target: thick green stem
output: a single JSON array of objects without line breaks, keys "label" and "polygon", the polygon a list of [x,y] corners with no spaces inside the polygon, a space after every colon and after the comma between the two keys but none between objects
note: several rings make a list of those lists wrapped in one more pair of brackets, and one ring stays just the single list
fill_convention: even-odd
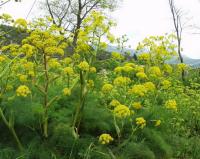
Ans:
[{"label": "thick green stem", "polygon": [[85,82],[86,84],[83,74],[82,70],[80,73],[80,81],[81,85],[80,94],[80,102],[77,107],[76,110],[73,122],[73,127],[77,129],[78,131],[79,127],[81,120],[82,112],[84,108],[86,95],[87,93],[86,89],[86,85]]},{"label": "thick green stem", "polygon": [[0,109],[0,116],[2,119],[5,125],[7,126],[14,138],[20,151],[23,151],[23,147],[15,131],[14,126],[9,124],[9,123],[5,117],[1,108]]},{"label": "thick green stem", "polygon": [[45,110],[43,118],[44,122],[43,120],[43,129],[44,137],[47,138],[48,136],[48,96],[49,80],[48,72],[47,59],[45,52],[43,58],[44,62],[44,67],[45,75],[44,73],[45,78],[44,89],[44,94],[45,92],[44,97],[44,110]]}]

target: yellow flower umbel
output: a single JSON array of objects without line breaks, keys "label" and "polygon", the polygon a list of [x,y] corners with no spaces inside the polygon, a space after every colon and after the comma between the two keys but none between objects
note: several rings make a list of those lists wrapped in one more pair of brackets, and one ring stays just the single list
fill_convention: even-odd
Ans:
[{"label": "yellow flower umbel", "polygon": [[146,62],[150,60],[150,54],[148,53],[143,53],[139,55],[138,54],[138,59],[139,61],[143,61]]},{"label": "yellow flower umbel", "polygon": [[126,65],[123,67],[122,66],[122,70],[127,73],[130,73],[134,71],[134,68],[130,66]]},{"label": "yellow flower umbel", "polygon": [[104,84],[102,88],[102,92],[106,94],[106,93],[110,93],[112,91],[113,87],[113,85],[109,84]]},{"label": "yellow flower umbel", "polygon": [[120,103],[118,100],[114,99],[110,102],[110,106],[115,107],[121,104]]},{"label": "yellow flower umbel", "polygon": [[141,109],[142,107],[141,103],[139,102],[134,102],[132,105],[134,109]]},{"label": "yellow flower umbel", "polygon": [[82,62],[77,66],[83,71],[89,71],[89,65],[86,61],[82,61],[84,62]]},{"label": "yellow flower umbel", "polygon": [[124,68],[119,66],[115,68],[114,71],[116,73],[121,73],[123,69]]},{"label": "yellow flower umbel", "polygon": [[94,86],[94,81],[92,80],[88,80],[87,85],[89,88],[93,88]]},{"label": "yellow flower umbel", "polygon": [[27,86],[26,85],[22,85],[18,87],[16,91],[17,96],[27,97],[31,92]]},{"label": "yellow flower umbel", "polygon": [[181,64],[177,64],[178,71],[185,71],[188,67],[188,65],[183,63],[179,63]]},{"label": "yellow flower umbel", "polygon": [[50,68],[55,69],[62,67],[61,66],[61,65],[58,61],[57,59],[50,59],[48,64]]},{"label": "yellow flower umbel", "polygon": [[72,68],[70,67],[65,67],[63,70],[65,74],[69,75],[67,76],[74,74],[74,72]]},{"label": "yellow flower umbel", "polygon": [[64,88],[63,91],[63,95],[68,96],[72,95],[71,94],[71,89],[67,88]]},{"label": "yellow flower umbel", "polygon": [[167,89],[171,86],[171,82],[167,80],[163,80],[161,83],[163,89]]},{"label": "yellow flower umbel", "polygon": [[89,73],[96,73],[96,68],[95,67],[91,67],[89,71],[91,72]]},{"label": "yellow flower umbel", "polygon": [[134,85],[129,91],[130,94],[132,94],[140,96],[144,96],[145,94],[146,92],[147,94],[147,91],[145,87],[146,86],[144,86],[140,84],[138,85]]},{"label": "yellow flower umbel", "polygon": [[143,72],[139,72],[135,75],[140,79],[147,79],[148,78],[146,74]]},{"label": "yellow flower umbel", "polygon": [[27,75],[19,75],[19,78],[20,82],[27,82],[28,81],[27,78],[28,78]]},{"label": "yellow flower umbel", "polygon": [[172,109],[177,111],[177,105],[176,100],[169,100],[165,102],[165,107],[168,109]]},{"label": "yellow flower umbel", "polygon": [[131,114],[130,110],[127,106],[123,105],[119,104],[121,105],[117,105],[114,109],[113,112],[116,117],[120,118],[124,118],[130,116]]},{"label": "yellow flower umbel", "polygon": [[112,52],[112,58],[118,60],[123,60],[124,58],[120,53],[116,52]]},{"label": "yellow flower umbel", "polygon": [[104,145],[107,144],[111,143],[110,142],[114,140],[111,136],[110,134],[101,134],[99,138],[99,142]]},{"label": "yellow flower umbel", "polygon": [[154,91],[156,88],[154,84],[155,83],[150,82],[146,82],[143,84],[147,91]]},{"label": "yellow flower umbel", "polygon": [[69,57],[68,57],[64,59],[63,58],[63,62],[67,65],[69,65],[72,61],[73,60]]},{"label": "yellow flower umbel", "polygon": [[146,125],[146,121],[143,117],[139,117],[137,118],[136,119],[136,124],[139,126],[141,126],[139,127],[143,129]]},{"label": "yellow flower umbel", "polygon": [[163,71],[169,74],[172,73],[173,69],[169,64],[164,64],[163,69]]},{"label": "yellow flower umbel", "polygon": [[114,84],[116,86],[120,86],[120,87],[128,85],[131,81],[131,79],[127,77],[123,77],[121,76],[116,78],[115,77]]},{"label": "yellow flower umbel", "polygon": [[150,67],[149,72],[150,73],[152,77],[160,77],[162,74],[160,68],[156,66],[152,66],[154,67]]},{"label": "yellow flower umbel", "polygon": [[135,72],[144,72],[144,68],[145,67],[141,66],[136,65],[134,69]]}]

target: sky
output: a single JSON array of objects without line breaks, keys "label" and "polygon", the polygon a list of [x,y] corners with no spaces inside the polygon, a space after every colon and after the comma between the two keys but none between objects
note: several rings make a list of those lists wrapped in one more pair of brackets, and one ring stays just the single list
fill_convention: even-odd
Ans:
[{"label": "sky", "polygon": [[[113,28],[112,31],[116,36],[120,36],[126,34],[129,39],[127,46],[130,45],[132,49],[136,48],[137,44],[141,41],[146,37],[154,35],[163,35],[166,33],[171,33],[174,31],[172,18],[168,4],[168,0],[123,0],[115,11],[110,14],[117,23],[117,27]],[[200,59],[200,34],[194,34],[200,32],[192,27],[191,26],[195,25],[200,27],[200,0],[175,0],[177,7],[182,9],[184,14],[182,22],[187,22],[184,28],[182,45],[183,49],[183,54],[191,58]],[[10,2],[5,5],[0,9],[0,13],[8,13],[15,18],[27,18],[27,20],[31,20],[33,17],[41,15],[44,12],[40,9],[38,9],[40,0],[23,0],[20,3]],[[34,2],[36,2],[30,14],[29,12]]]}]

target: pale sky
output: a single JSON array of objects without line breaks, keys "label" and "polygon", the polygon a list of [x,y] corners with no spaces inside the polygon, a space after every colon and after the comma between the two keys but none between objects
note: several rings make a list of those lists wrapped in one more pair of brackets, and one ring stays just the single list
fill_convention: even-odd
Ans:
[{"label": "pale sky", "polygon": [[[118,26],[112,30],[115,35],[120,36],[124,34],[128,35],[129,39],[128,45],[130,45],[134,49],[139,41],[143,40],[145,37],[153,35],[163,35],[166,33],[171,33],[173,30],[173,24],[169,7],[168,0],[123,0],[123,1],[119,8],[114,12],[110,14],[117,22]],[[183,53],[189,57],[196,58],[200,59],[200,34],[194,34],[192,33],[199,32],[191,27],[187,27],[184,31],[183,37],[183,41],[182,45],[184,50]],[[188,21],[187,26],[192,25],[196,25],[200,27],[200,0],[175,0],[178,7],[182,8],[183,12],[186,13],[185,17],[182,21]],[[0,13],[7,13],[11,14],[15,18],[20,18],[18,17],[26,18],[31,7],[35,0],[22,0],[21,4],[12,2],[8,3],[0,9]],[[28,19],[29,21],[33,16],[38,16],[44,12],[38,9],[38,5],[40,0],[36,0],[36,4],[33,9]],[[190,19],[189,21],[186,19]]]}]

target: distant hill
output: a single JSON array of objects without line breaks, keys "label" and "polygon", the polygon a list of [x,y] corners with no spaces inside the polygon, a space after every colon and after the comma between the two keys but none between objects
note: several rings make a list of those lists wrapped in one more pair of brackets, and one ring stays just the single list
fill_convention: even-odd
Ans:
[{"label": "distant hill", "polygon": [[[188,64],[189,65],[194,68],[200,68],[200,59],[193,59],[184,55],[183,56],[184,63]],[[120,52],[120,50],[115,46],[108,45],[106,51],[109,52]],[[180,63],[178,59],[178,57],[174,57],[176,56],[172,57],[173,58],[169,60],[168,63],[173,64],[175,64]],[[127,49],[127,48],[123,50],[126,52],[130,52],[132,56],[135,54],[135,50],[131,49]]]}]

